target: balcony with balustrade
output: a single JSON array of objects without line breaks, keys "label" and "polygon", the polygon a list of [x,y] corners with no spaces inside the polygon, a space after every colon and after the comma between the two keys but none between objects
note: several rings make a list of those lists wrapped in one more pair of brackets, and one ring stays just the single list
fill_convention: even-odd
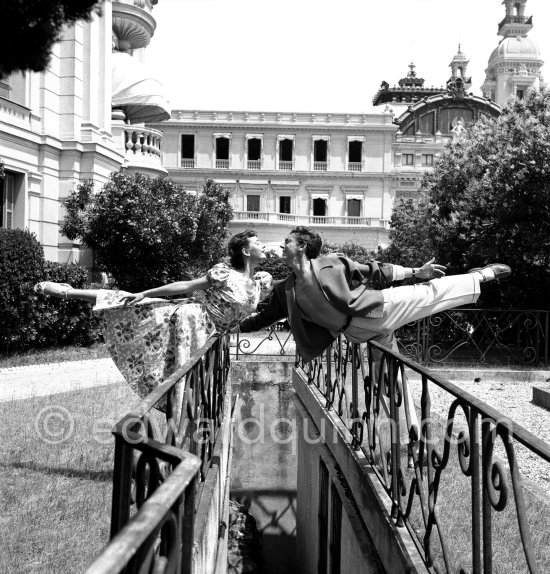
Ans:
[{"label": "balcony with balustrade", "polygon": [[247,169],[252,170],[260,170],[262,166],[261,163],[262,163],[261,160],[248,160],[247,163]]},{"label": "balcony with balustrade", "polygon": [[532,27],[532,16],[516,15],[508,15],[498,24],[498,33],[502,35],[502,34],[509,30],[504,30],[505,26],[508,29],[517,29],[520,31],[529,31]]},{"label": "balcony with balustrade", "polygon": [[184,169],[191,169],[195,168],[195,159],[193,158],[180,158],[180,167]]},{"label": "balcony with balustrade", "polygon": [[339,227],[352,226],[375,227],[389,229],[389,221],[381,218],[363,217],[333,216],[300,215],[294,214],[256,211],[233,211],[233,221],[248,221],[263,222],[271,224],[286,223],[292,223],[296,225],[301,225],[332,226]]},{"label": "balcony with balustrade", "polygon": [[229,159],[216,159],[215,162],[215,168],[218,169],[229,169],[230,165]]},{"label": "balcony with balustrade", "polygon": [[328,169],[328,162],[326,161],[314,161],[313,164],[313,170],[316,171],[327,171]]},{"label": "balcony with balustrade", "polygon": [[278,163],[278,169],[284,171],[292,171],[294,168],[294,162],[292,161],[284,161],[280,160]]},{"label": "balcony with balustrade", "polygon": [[[122,128],[124,153],[126,164],[126,168],[131,171],[137,171],[149,173],[154,176],[166,174],[167,170],[162,165],[162,148],[163,133],[155,129],[144,127],[138,127],[134,125],[124,125]],[[112,133],[116,133],[115,128]]]}]

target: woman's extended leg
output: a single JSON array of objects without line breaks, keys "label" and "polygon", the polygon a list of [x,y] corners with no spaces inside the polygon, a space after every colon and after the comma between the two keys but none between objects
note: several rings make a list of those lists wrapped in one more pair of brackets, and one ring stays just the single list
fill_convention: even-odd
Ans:
[{"label": "woman's extended leg", "polygon": [[75,289],[68,284],[49,282],[43,282],[35,285],[34,288],[35,292],[48,296],[69,300],[80,300],[95,305],[97,300],[98,290],[94,289]]}]

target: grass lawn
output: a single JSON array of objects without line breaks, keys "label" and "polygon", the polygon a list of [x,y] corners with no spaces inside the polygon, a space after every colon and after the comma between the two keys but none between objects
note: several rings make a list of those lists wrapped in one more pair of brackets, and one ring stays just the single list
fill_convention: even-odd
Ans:
[{"label": "grass lawn", "polygon": [[0,355],[0,369],[4,368],[70,361],[87,360],[110,357],[106,347],[103,343],[97,343],[87,347],[69,346],[65,347],[46,349],[33,349],[18,353]]},{"label": "grass lawn", "polygon": [[[2,505],[0,516],[0,573],[73,573],[83,571],[108,541],[110,522],[111,490],[114,444],[109,431],[111,426],[140,399],[124,384],[93,388],[41,397],[0,403],[1,436],[0,453],[0,498]],[[65,417],[63,422],[57,415]]]}]

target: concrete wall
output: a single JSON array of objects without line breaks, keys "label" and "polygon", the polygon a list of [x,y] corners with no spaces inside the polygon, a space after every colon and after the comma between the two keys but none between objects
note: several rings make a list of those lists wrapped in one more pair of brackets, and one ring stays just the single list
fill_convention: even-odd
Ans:
[{"label": "concrete wall", "polygon": [[[344,573],[367,572],[371,574],[383,574],[385,571],[375,549],[372,539],[363,521],[346,479],[336,461],[322,439],[321,434],[312,421],[300,400],[296,398],[298,419],[298,488],[297,543],[299,572],[306,574],[317,574],[320,555],[325,553],[329,572],[331,569],[331,546],[340,545],[340,572]],[[328,540],[324,546],[320,544],[320,527],[318,518],[320,509],[320,471],[321,461],[328,470],[329,478],[327,534]],[[341,515],[341,535],[338,541],[333,539],[331,529],[334,511],[331,501],[333,490],[342,502]]]},{"label": "concrete wall", "polygon": [[193,569],[194,574],[211,574],[219,572],[225,572],[227,567],[227,543],[229,516],[229,494],[232,447],[231,387],[229,384],[224,402],[224,411],[225,415],[214,449],[213,458],[204,483],[198,505],[195,519]]},{"label": "concrete wall", "polygon": [[249,512],[255,518],[263,540],[263,573],[297,572],[295,559],[296,545],[296,467],[297,463],[296,440],[296,413],[292,397],[294,393],[290,384],[292,362],[266,362],[232,361],[231,369],[234,396],[238,396],[234,417],[234,447],[231,477],[232,483],[232,498],[249,507]]},{"label": "concrete wall", "polygon": [[[300,572],[311,574],[317,572],[320,552],[327,552],[332,543],[340,543],[340,571],[344,573],[359,572],[386,572],[394,574],[420,572],[428,572],[406,528],[398,528],[391,518],[391,501],[362,451],[351,449],[351,435],[338,416],[324,408],[325,400],[315,386],[309,385],[298,372],[294,370],[293,381],[297,396],[297,410],[300,420],[298,427],[298,503],[297,525],[298,567]],[[330,491],[336,490],[342,504],[341,540],[328,540],[327,547],[319,547],[319,515],[320,471],[321,461],[328,468]],[[330,534],[333,508],[329,501],[328,518],[328,530]]]}]

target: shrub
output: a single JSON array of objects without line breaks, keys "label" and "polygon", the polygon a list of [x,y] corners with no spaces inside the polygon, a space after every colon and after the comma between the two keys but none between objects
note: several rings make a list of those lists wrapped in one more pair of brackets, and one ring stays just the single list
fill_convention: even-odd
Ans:
[{"label": "shrub", "polygon": [[261,263],[257,267],[256,271],[264,271],[270,273],[274,280],[286,279],[290,275],[292,270],[285,260],[278,256],[272,251],[268,251],[266,254],[267,258]]},{"label": "shrub", "polygon": [[84,285],[87,273],[85,269],[76,265],[64,265],[45,261],[42,247],[34,235],[28,231],[0,229],[0,323],[2,327],[0,331],[0,350],[4,353],[29,347],[57,346],[63,344],[89,344],[98,339],[97,321],[91,320],[91,309],[89,305],[76,301],[64,301],[34,294],[33,288],[36,283],[48,280],[58,282],[69,283],[77,288]]},{"label": "shrub", "polygon": [[142,173],[127,173],[123,170],[114,174],[97,194],[93,194],[93,184],[88,181],[81,183],[65,202],[67,212],[62,232],[71,239],[79,239],[94,251],[101,268],[112,275],[117,285],[132,291],[139,291],[173,281],[193,278],[205,272],[225,254],[225,243],[227,236],[227,225],[233,214],[229,202],[229,192],[211,180],[207,180],[199,197],[187,193],[183,187],[166,178],[153,179]]},{"label": "shrub", "polygon": [[324,242],[321,250],[321,256],[330,253],[341,253],[359,263],[366,263],[370,261],[378,259],[378,254],[364,247],[355,241],[349,240],[341,244],[335,244],[327,242]]},{"label": "shrub", "polygon": [[[37,334],[35,346],[59,346],[71,344],[82,345],[88,345],[101,339],[99,323],[93,314],[91,306],[87,303],[73,300],[63,300],[49,297],[37,296],[36,301],[36,326]],[[84,288],[87,276],[87,270],[83,267],[73,264],[60,264],[53,262],[45,262],[43,280],[69,284],[76,288]]]},{"label": "shrub", "polygon": [[0,229],[0,323],[2,327],[0,331],[0,349],[6,350],[27,345],[34,341],[37,335],[35,316],[35,297],[33,291],[34,284],[42,279],[44,272],[44,261],[43,248],[33,234],[27,231]]}]

